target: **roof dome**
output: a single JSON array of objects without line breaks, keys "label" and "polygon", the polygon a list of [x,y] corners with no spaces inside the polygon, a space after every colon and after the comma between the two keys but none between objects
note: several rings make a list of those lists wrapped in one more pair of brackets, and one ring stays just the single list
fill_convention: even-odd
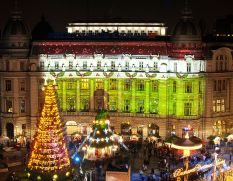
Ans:
[{"label": "roof dome", "polygon": [[44,16],[42,16],[41,19],[41,21],[36,25],[32,31],[32,39],[35,40],[41,40],[48,39],[48,35],[49,33],[53,33],[54,31],[50,24],[45,20]]},{"label": "roof dome", "polygon": [[4,28],[2,36],[6,38],[6,37],[14,35],[13,36],[21,35],[19,36],[26,36],[24,35],[28,36],[30,33],[28,26],[25,24],[21,16],[19,15],[21,14],[16,14],[14,13],[11,18],[10,18],[6,24],[5,28]]},{"label": "roof dome", "polygon": [[17,1],[14,1],[14,9],[11,14],[11,16],[3,29],[2,34],[2,39],[1,46],[4,49],[5,53],[9,52],[14,54],[20,52],[21,54],[25,53],[25,55],[28,51],[31,37],[29,28],[25,23],[23,19],[21,11],[19,11]]},{"label": "roof dome", "polygon": [[199,34],[199,32],[196,27],[194,23],[190,21],[182,21],[182,20],[178,22],[175,27],[173,33],[173,35],[177,36],[178,35],[195,35],[195,36]]},{"label": "roof dome", "polygon": [[192,13],[191,8],[190,10],[188,3],[189,5],[188,0],[186,0],[185,3],[185,7],[183,11],[182,10],[182,15],[180,20],[176,25],[174,29],[173,34],[175,36],[181,36],[179,35],[188,36],[197,36],[201,33],[200,32],[193,21]]}]

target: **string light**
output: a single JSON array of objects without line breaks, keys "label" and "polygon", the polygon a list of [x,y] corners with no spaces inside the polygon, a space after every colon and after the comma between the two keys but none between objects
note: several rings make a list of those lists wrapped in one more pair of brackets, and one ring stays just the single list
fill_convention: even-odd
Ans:
[{"label": "string light", "polygon": [[[45,99],[41,115],[38,122],[38,126],[36,132],[32,145],[32,151],[29,160],[28,167],[30,170],[34,170],[38,171],[42,173],[47,172],[51,172],[51,171],[55,172],[59,170],[68,169],[70,166],[70,161],[68,152],[66,144],[64,137],[64,130],[62,122],[60,118],[57,103],[55,92],[55,85],[46,85],[44,91],[45,95]],[[58,179],[58,175],[55,174],[53,177],[54,180]],[[37,180],[41,180],[41,176],[37,176]]]}]

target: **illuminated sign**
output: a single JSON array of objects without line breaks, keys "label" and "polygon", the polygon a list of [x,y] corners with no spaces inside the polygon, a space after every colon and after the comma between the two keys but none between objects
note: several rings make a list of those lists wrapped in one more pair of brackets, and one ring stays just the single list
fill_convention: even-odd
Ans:
[{"label": "illuminated sign", "polygon": [[[179,177],[187,175],[191,173],[199,171],[210,168],[214,166],[215,166],[215,164],[211,163],[213,164],[209,164],[201,166],[202,165],[198,164],[194,167],[193,168],[188,170],[184,170],[184,168],[180,168],[174,171],[173,173],[173,177]],[[225,160],[221,159],[218,159],[216,163],[216,167],[217,166],[219,166],[223,164]]]},{"label": "illuminated sign", "polygon": [[187,170],[185,170],[182,168],[180,168],[174,171],[173,176],[174,177],[178,177],[190,174],[191,173],[195,172],[199,170],[201,169],[199,168],[203,167],[199,164],[196,165],[196,166],[191,169]]}]

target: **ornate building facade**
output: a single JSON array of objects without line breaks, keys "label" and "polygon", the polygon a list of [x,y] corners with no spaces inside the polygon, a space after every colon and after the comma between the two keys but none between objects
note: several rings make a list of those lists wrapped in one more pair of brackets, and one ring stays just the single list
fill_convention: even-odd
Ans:
[{"label": "ornate building facade", "polygon": [[[92,122],[98,110],[105,109],[109,110],[111,118],[111,126],[117,132],[124,134],[137,133],[145,137],[152,135],[165,137],[172,134],[182,135],[181,128],[190,125],[193,129],[196,136],[203,138],[213,135],[221,135],[231,131],[233,122],[233,80],[232,43],[227,43],[224,39],[220,42],[207,39],[203,41],[199,31],[193,20],[191,10],[186,5],[171,37],[167,35],[167,27],[162,23],[69,23],[67,29],[68,33],[53,33],[45,40],[46,35],[53,30],[43,19],[32,32],[34,37],[41,37],[31,41],[30,31],[24,22],[20,11],[16,9],[6,25],[1,38],[0,78],[1,92],[0,98],[1,112],[0,118],[1,126],[1,134],[13,138],[18,135],[33,136],[37,119],[41,111],[43,96],[43,85],[50,82],[56,83],[60,112],[67,125],[68,135],[77,132],[84,134],[90,132]],[[36,34],[43,32],[45,36]]]}]

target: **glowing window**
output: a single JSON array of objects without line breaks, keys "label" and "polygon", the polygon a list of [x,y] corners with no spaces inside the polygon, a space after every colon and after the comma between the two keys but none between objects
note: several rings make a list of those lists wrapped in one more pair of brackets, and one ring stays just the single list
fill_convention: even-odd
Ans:
[{"label": "glowing window", "polygon": [[154,92],[158,92],[158,90],[159,82],[156,80],[152,80],[151,87],[152,85],[152,91]]},{"label": "glowing window", "polygon": [[104,88],[103,84],[103,80],[101,79],[96,79],[95,83],[96,87],[96,89],[103,89]]},{"label": "glowing window", "polygon": [[26,104],[25,100],[21,100],[20,103],[20,111],[21,113],[25,113],[26,111]]},{"label": "glowing window", "polygon": [[192,112],[192,104],[190,102],[186,102],[185,104],[184,102],[184,115],[186,116],[190,116]]},{"label": "glowing window", "polygon": [[137,80],[137,90],[140,91],[144,91],[144,80]]},{"label": "glowing window", "polygon": [[11,113],[13,112],[13,101],[11,100],[6,100],[6,112]]},{"label": "glowing window", "polygon": [[89,89],[89,80],[87,79],[81,79],[81,87],[80,85],[81,90],[85,90]]},{"label": "glowing window", "polygon": [[185,93],[192,93],[192,82],[185,82]]},{"label": "glowing window", "polygon": [[115,79],[110,79],[109,85],[109,89],[112,90],[117,90],[117,80]]},{"label": "glowing window", "polygon": [[129,79],[125,79],[127,80],[124,80],[124,89],[125,91],[129,91],[131,88],[131,81]]},{"label": "glowing window", "polygon": [[130,110],[130,100],[124,100],[124,112],[129,112]]},{"label": "glowing window", "polygon": [[68,97],[67,100],[67,111],[70,112],[74,112],[75,110],[75,98],[73,97]]},{"label": "glowing window", "polygon": [[67,82],[67,89],[74,89],[74,85],[75,85],[73,81],[71,80]]}]

